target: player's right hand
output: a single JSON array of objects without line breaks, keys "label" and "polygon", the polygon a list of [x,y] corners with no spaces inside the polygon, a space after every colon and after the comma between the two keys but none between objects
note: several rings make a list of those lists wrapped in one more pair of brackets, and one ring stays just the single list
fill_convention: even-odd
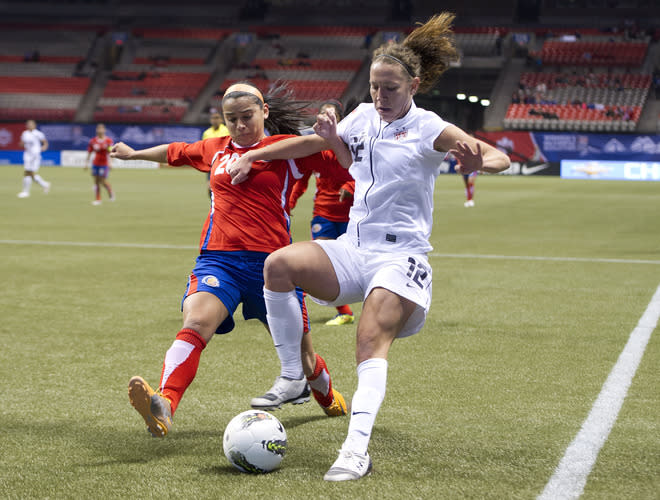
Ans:
[{"label": "player's right hand", "polygon": [[327,140],[336,136],[337,117],[332,109],[326,109],[324,113],[318,113],[316,122],[313,126],[313,129],[317,135]]},{"label": "player's right hand", "polygon": [[231,184],[234,185],[241,183],[247,179],[252,168],[252,161],[250,158],[250,154],[249,152],[239,157],[235,162],[234,162],[226,168],[226,172],[230,175],[231,179]]}]

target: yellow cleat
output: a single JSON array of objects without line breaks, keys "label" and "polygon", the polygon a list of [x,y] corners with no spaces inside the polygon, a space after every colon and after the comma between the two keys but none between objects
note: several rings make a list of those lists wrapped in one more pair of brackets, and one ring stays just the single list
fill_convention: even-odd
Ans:
[{"label": "yellow cleat", "polygon": [[345,400],[341,393],[333,388],[332,390],[333,396],[333,400],[331,404],[326,407],[322,406],[325,413],[329,416],[342,416],[347,414],[347,408]]},{"label": "yellow cleat", "polygon": [[143,418],[149,430],[153,437],[165,437],[171,428],[172,422],[170,402],[160,394],[153,390],[142,377],[136,376],[129,381],[128,392],[131,404]]},{"label": "yellow cleat", "polygon": [[335,326],[347,324],[352,324],[354,321],[354,316],[351,314],[337,314],[335,317],[325,323],[325,325],[331,326]]}]

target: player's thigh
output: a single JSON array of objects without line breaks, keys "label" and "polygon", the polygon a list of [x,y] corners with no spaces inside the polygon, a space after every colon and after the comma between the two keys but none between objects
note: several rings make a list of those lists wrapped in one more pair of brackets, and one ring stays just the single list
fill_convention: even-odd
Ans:
[{"label": "player's thigh", "polygon": [[367,359],[374,357],[386,358],[392,343],[402,330],[410,317],[419,305],[384,288],[377,287],[370,292],[364,303],[357,329],[357,339],[356,356],[358,364]]},{"label": "player's thigh", "polygon": [[196,331],[208,342],[213,336],[217,328],[228,316],[228,310],[219,298],[208,292],[201,291],[190,295],[186,297],[183,303],[183,327],[192,329]]},{"label": "player's thigh", "polygon": [[290,289],[291,284],[299,287],[314,297],[325,300],[333,300],[339,293],[339,284],[332,264],[328,256],[322,248],[315,243],[307,241],[295,243],[280,249],[270,255],[266,260],[264,268],[265,287],[274,291],[284,291]]}]

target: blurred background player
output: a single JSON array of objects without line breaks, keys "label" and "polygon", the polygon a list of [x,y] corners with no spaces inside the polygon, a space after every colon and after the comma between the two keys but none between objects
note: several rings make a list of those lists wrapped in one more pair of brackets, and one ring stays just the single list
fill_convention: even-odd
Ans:
[{"label": "blurred background player", "polygon": [[217,109],[213,108],[210,111],[210,122],[211,126],[204,131],[202,135],[202,140],[208,139],[214,137],[224,137],[230,135],[229,131],[224,123],[223,123],[221,114]]},{"label": "blurred background player", "polygon": [[[346,232],[349,219],[349,212],[352,204],[354,189],[354,182],[347,170],[342,168],[336,170],[336,175],[328,176],[317,172],[313,173],[316,178],[316,191],[314,197],[313,218],[311,222],[311,233],[312,239],[335,239]],[[354,314],[348,304],[336,307],[337,313],[335,317],[327,321],[326,325],[334,326],[354,323]],[[309,179],[312,173],[307,173],[296,182],[288,202],[291,209],[295,207],[299,198],[306,192]],[[323,113],[327,111],[334,113],[338,122],[343,118],[343,106],[339,101],[330,100],[320,104],[319,113]]]},{"label": "blurred background player", "polygon": [[462,174],[463,181],[465,185],[466,200],[464,203],[465,207],[474,207],[474,194],[475,184],[478,173],[479,172],[475,171],[468,174]]},{"label": "blurred background player", "polygon": [[26,125],[26,129],[21,133],[20,144],[24,149],[23,158],[24,167],[23,190],[16,195],[20,198],[29,197],[33,179],[43,188],[44,193],[48,193],[52,184],[44,180],[38,173],[41,162],[41,152],[48,150],[48,142],[44,134],[36,128],[36,122],[33,120],[27,120]]},{"label": "blurred background player", "polygon": [[[155,437],[164,437],[171,429],[172,417],[184,393],[195,378],[202,352],[215,334],[229,333],[234,327],[233,314],[241,302],[244,319],[257,318],[267,327],[266,310],[263,293],[263,263],[271,252],[291,242],[288,200],[294,179],[306,171],[323,171],[325,165],[336,165],[336,156],[327,151],[293,161],[277,161],[256,164],[251,176],[240,186],[233,185],[226,168],[247,152],[292,136],[297,133],[304,118],[302,104],[291,99],[291,91],[283,84],[271,89],[265,96],[252,84],[240,83],[228,87],[223,98],[223,110],[230,136],[202,140],[191,144],[176,142],[137,151],[121,142],[113,146],[111,156],[126,160],[141,159],[178,166],[189,165],[203,172],[211,172],[211,205],[200,239],[200,253],[190,275],[182,303],[183,325],[165,356],[158,391],[153,390],[142,377],[136,376],[129,381],[129,399]],[[315,398],[329,416],[346,415],[346,404],[341,394],[332,387],[330,375],[323,359],[312,348],[311,335],[305,334],[303,342],[279,359],[283,367],[289,365],[288,356],[295,356],[304,363],[292,370],[283,368],[270,391],[257,401],[260,408],[273,409],[288,403],[299,404],[310,400],[310,386]],[[302,290],[293,298],[302,317],[299,327],[308,332],[309,326]],[[350,155],[345,147],[339,153],[343,164],[350,165]],[[273,135],[266,137],[265,126]]]},{"label": "blurred background player", "polygon": [[[204,131],[202,135],[202,140],[217,137],[224,137],[229,135],[229,131],[223,121],[220,111],[215,108],[210,108],[210,117],[209,117],[211,126]],[[212,193],[210,186],[210,171],[207,174],[207,179],[209,182],[208,191],[210,197]]]},{"label": "blurred background player", "polygon": [[96,127],[96,136],[89,141],[87,150],[88,152],[84,169],[86,171],[90,162],[91,155],[94,154],[91,168],[94,179],[95,200],[91,203],[94,205],[101,205],[101,185],[105,188],[111,201],[115,200],[114,193],[110,184],[107,180],[110,168],[109,161],[109,153],[113,143],[112,139],[106,136],[106,129],[104,124],[99,123]]}]

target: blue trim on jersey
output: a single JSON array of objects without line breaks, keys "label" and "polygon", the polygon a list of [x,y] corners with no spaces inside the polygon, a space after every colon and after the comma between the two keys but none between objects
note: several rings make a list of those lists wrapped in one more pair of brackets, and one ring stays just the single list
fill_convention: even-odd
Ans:
[{"label": "blue trim on jersey", "polygon": [[214,206],[214,194],[211,189],[211,195],[210,199],[211,207],[209,217],[209,225],[208,229],[201,246],[201,250],[206,250],[212,233],[213,227],[213,218],[215,209]]}]

